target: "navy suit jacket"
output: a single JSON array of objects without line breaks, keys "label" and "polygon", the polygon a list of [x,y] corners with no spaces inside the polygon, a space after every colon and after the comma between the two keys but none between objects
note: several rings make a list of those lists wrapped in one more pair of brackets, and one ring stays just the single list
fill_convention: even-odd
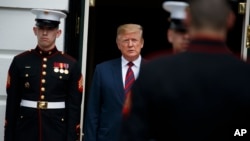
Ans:
[{"label": "navy suit jacket", "polygon": [[[84,122],[84,132],[83,141],[117,141],[119,135],[120,125],[122,117],[122,111],[123,105],[125,98],[123,83],[122,74],[121,61],[121,57],[116,59],[110,60],[97,65],[94,74],[91,87],[89,96],[88,97],[86,110]],[[142,60],[141,66],[147,60]]]}]

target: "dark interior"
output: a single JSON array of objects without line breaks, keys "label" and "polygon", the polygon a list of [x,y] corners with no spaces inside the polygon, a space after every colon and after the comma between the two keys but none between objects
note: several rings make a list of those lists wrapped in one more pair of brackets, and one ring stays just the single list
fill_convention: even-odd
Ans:
[{"label": "dark interior", "polygon": [[[120,24],[127,23],[137,23],[142,25],[144,29],[144,38],[145,40],[144,47],[142,50],[142,56],[144,57],[156,51],[167,49],[171,49],[171,45],[167,40],[166,33],[167,33],[169,13],[163,10],[162,6],[163,0],[155,0],[151,1],[141,0],[95,0],[95,7],[90,7],[89,16],[88,42],[87,53],[87,59],[85,95],[85,105],[87,102],[88,93],[90,86],[92,77],[96,64],[100,63],[107,60],[115,58],[122,56],[117,48],[115,41],[116,35],[116,29]],[[74,26],[76,22],[76,17],[79,11],[83,11],[83,3],[80,7],[78,2],[74,1],[70,1],[70,13],[67,24],[66,32],[75,34],[66,34],[66,45],[70,45],[72,47],[66,48],[67,52],[81,62],[81,46],[77,47],[77,45],[81,44],[81,35],[76,35]],[[236,54],[240,54],[241,48],[242,27],[243,19],[243,15],[238,14],[238,2],[245,0],[231,0],[232,6],[236,15],[236,22],[234,28],[230,30],[228,34],[228,38],[227,43],[229,48]]]},{"label": "dark interior", "polygon": [[[96,0],[95,7],[90,7],[90,14],[88,44],[87,68],[86,85],[86,90],[88,90],[91,80],[95,65],[104,61],[118,57],[122,56],[117,48],[115,41],[116,35],[116,29],[120,24],[127,23],[137,23],[142,25],[144,29],[144,36],[145,42],[144,47],[142,50],[142,56],[146,56],[156,51],[167,49],[171,48],[171,44],[167,41],[166,33],[168,26],[168,19],[169,13],[163,10],[162,6],[163,0],[155,0],[150,2],[142,0]],[[241,46],[242,22],[243,16],[238,14],[238,1],[232,1],[231,3],[236,15],[236,22],[234,28],[229,31],[227,43],[230,49],[235,53],[240,54]]]}]

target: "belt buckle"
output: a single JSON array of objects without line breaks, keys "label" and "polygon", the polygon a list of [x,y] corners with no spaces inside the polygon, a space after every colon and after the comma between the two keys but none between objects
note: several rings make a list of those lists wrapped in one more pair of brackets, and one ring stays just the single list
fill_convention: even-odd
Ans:
[{"label": "belt buckle", "polygon": [[38,101],[37,104],[37,108],[40,109],[47,109],[48,102],[46,101]]}]

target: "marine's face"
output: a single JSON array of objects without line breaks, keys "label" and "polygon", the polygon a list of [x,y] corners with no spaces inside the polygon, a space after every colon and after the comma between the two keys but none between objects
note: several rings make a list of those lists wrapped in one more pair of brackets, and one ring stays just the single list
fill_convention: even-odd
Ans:
[{"label": "marine's face", "polygon": [[180,31],[171,29],[169,29],[168,32],[168,40],[172,45],[174,53],[178,53],[186,51],[188,47],[189,41],[189,36],[187,32]]},{"label": "marine's face", "polygon": [[38,45],[42,50],[47,51],[53,48],[54,48],[55,44],[56,38],[60,36],[61,32],[62,31],[57,28],[43,27],[34,27],[33,30],[35,34],[37,37],[38,41]]},{"label": "marine's face", "polygon": [[144,41],[143,39],[140,31],[136,32],[133,32],[125,33],[118,35],[117,40],[117,44],[118,48],[121,52],[124,57],[125,58],[130,61],[132,61],[138,58],[141,52],[141,50],[143,47]]}]

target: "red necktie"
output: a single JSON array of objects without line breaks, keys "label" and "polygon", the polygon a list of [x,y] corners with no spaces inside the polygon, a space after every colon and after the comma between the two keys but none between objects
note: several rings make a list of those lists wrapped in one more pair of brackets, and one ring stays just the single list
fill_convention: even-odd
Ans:
[{"label": "red necktie", "polygon": [[128,68],[127,73],[125,79],[125,88],[124,89],[125,95],[128,93],[132,85],[135,80],[134,74],[132,68],[133,65],[135,65],[131,62],[130,62],[126,65],[128,65]]}]

